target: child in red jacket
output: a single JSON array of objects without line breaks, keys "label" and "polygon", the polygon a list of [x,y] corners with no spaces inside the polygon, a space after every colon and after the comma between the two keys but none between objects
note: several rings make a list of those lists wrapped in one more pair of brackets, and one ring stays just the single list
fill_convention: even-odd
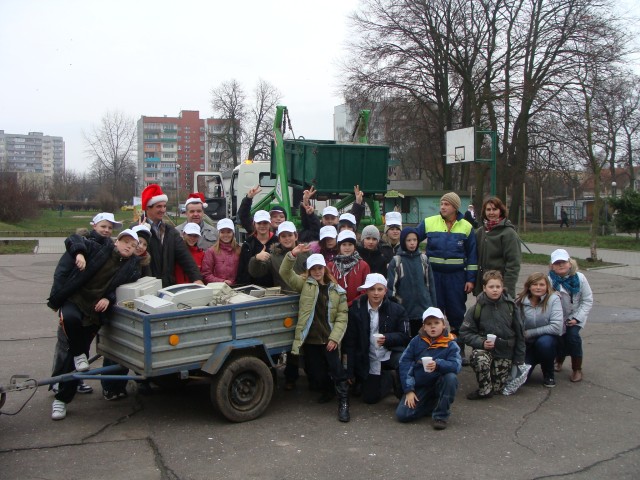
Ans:
[{"label": "child in red jacket", "polygon": [[[193,258],[199,270],[201,270],[203,260],[205,252],[202,248],[198,247],[197,244],[201,234],[199,225],[195,223],[187,223],[182,231],[182,235],[187,247]],[[175,276],[177,284],[191,283],[190,279],[185,273],[182,267],[177,262],[175,265]]]},{"label": "child in red jacket", "polygon": [[350,230],[343,230],[337,237],[339,252],[332,261],[328,263],[327,267],[332,275],[337,279],[339,285],[345,289],[347,293],[348,306],[350,307],[353,301],[363,293],[357,290],[359,286],[364,284],[367,276],[370,272],[370,267],[360,256],[356,249],[356,234]]}]

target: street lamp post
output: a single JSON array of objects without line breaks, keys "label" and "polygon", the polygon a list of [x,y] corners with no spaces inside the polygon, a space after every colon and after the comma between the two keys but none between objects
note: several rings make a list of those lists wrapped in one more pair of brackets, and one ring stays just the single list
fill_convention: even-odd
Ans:
[{"label": "street lamp post", "polygon": [[179,174],[180,170],[180,166],[176,161],[176,167],[175,165],[176,171],[176,197],[177,207],[177,217],[180,217],[180,211],[179,190],[179,184],[180,178]]},{"label": "street lamp post", "polygon": [[617,194],[617,183],[616,181],[612,181],[611,185],[612,187],[612,197],[615,198],[616,198]]}]

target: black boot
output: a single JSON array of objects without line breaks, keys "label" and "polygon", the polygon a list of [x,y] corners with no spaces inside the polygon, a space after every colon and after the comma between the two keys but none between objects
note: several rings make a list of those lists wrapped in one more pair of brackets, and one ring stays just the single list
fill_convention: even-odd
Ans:
[{"label": "black boot", "polygon": [[337,383],[335,388],[338,398],[338,417],[339,421],[344,422],[350,422],[349,403],[348,392],[349,386],[346,381],[342,381]]}]

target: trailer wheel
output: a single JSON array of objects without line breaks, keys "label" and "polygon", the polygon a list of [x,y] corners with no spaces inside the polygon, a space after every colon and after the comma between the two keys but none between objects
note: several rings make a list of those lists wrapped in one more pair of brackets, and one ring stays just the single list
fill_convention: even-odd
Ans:
[{"label": "trailer wheel", "polygon": [[211,399],[214,406],[229,420],[233,422],[241,422],[253,420],[261,415],[267,408],[273,395],[274,383],[270,369],[261,359],[251,356],[244,356],[233,359],[213,378],[211,386]]}]

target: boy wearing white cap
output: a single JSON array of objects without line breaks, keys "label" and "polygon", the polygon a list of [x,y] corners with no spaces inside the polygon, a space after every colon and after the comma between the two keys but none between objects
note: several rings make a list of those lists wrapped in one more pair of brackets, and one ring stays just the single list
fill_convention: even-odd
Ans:
[{"label": "boy wearing white cap", "polygon": [[397,370],[401,354],[410,340],[408,318],[403,307],[387,298],[386,278],[380,274],[374,273],[366,276],[365,282],[358,289],[367,293],[354,301],[349,310],[349,320],[343,344],[343,350],[347,359],[347,377],[355,392],[360,391],[364,402],[370,404],[376,403],[393,391],[400,399],[401,391]]},{"label": "boy wearing white cap", "polygon": [[[300,211],[302,226],[302,230],[300,237],[300,242],[310,242],[318,239],[321,227],[330,225],[336,227],[339,233],[339,212],[335,207],[331,206],[325,207],[322,213],[321,222],[314,212],[314,207],[310,204],[310,200],[316,193],[315,187],[311,186],[310,189],[304,191]],[[349,213],[354,218],[349,218],[349,221],[355,224],[354,231],[357,231],[357,226],[365,211],[363,192],[359,188],[359,184],[354,187],[354,194],[355,200]]]},{"label": "boy wearing white cap", "polygon": [[[83,252],[85,247],[83,242],[88,239],[102,245],[114,245],[111,236],[114,229],[122,228],[122,223],[116,221],[113,214],[108,212],[101,212],[93,217],[90,223],[92,230],[90,231],[85,228],[78,228],[75,233],[65,240],[66,251],[61,258],[54,273],[54,281],[63,282],[76,267],[81,270],[85,268],[86,262]],[[59,376],[62,372],[64,359],[69,346],[63,328],[59,326],[52,370],[52,376]],[[78,386],[78,393],[92,393],[94,388],[80,380]],[[54,384],[48,388],[57,394],[59,384]]]},{"label": "boy wearing white cap", "polygon": [[[102,316],[115,301],[115,289],[120,285],[136,281],[139,277],[138,258],[135,254],[138,238],[137,234],[128,228],[120,233],[114,245],[101,245],[88,239],[83,242],[83,248],[78,248],[88,261],[83,269],[76,267],[66,279],[55,278],[48,301],[48,306],[57,311],[68,340],[69,348],[62,373],[68,373],[74,370],[81,372],[89,369],[88,356],[90,345],[102,322]],[[74,397],[78,382],[74,381],[61,383],[52,406],[52,419],[60,420],[66,417],[66,406]]]},{"label": "boy wearing white cap", "polygon": [[308,245],[300,244],[287,253],[280,268],[280,275],[294,291],[300,293],[298,320],[291,354],[300,355],[300,349],[304,348],[305,364],[310,383],[319,387],[322,392],[319,402],[329,402],[334,389],[338,396],[338,419],[342,422],[348,422],[350,418],[349,411],[348,386],[346,374],[341,361],[339,346],[347,327],[348,316],[345,292],[337,283],[326,267],[326,263],[321,254],[313,254],[309,256],[306,263],[307,271],[300,276],[292,270],[297,256],[309,251]]},{"label": "boy wearing white cap", "polygon": [[430,306],[422,315],[423,325],[418,334],[409,343],[400,360],[400,378],[404,394],[400,401],[396,410],[396,416],[400,422],[409,422],[430,414],[433,420],[433,428],[437,430],[445,429],[451,413],[450,408],[454,401],[458,386],[457,374],[461,371],[462,363],[460,350],[453,335],[449,332],[447,323],[441,310]]},{"label": "boy wearing white cap", "polygon": [[397,255],[401,247],[400,237],[402,228],[402,216],[400,212],[393,211],[385,214],[385,221],[384,234],[381,239],[380,245],[380,249],[388,264],[395,255]]}]

